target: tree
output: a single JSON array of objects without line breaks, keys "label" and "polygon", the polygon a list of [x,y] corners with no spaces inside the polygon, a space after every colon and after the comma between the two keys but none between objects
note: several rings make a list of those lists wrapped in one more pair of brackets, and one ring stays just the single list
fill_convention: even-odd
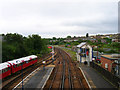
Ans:
[{"label": "tree", "polygon": [[53,40],[56,40],[56,37],[53,37]]},{"label": "tree", "polygon": [[78,42],[80,43],[84,40],[81,39],[79,39]]},{"label": "tree", "polygon": [[73,37],[76,38],[76,36]]},{"label": "tree", "polygon": [[2,42],[2,58],[3,62],[14,59],[30,55],[35,54],[43,54],[48,52],[50,50],[48,50],[46,41],[44,39],[40,39],[42,38],[38,35],[31,35],[30,37],[30,35],[27,37],[23,37],[22,35],[18,34],[14,33],[16,34],[10,34],[12,33],[4,35],[4,42]]},{"label": "tree", "polygon": [[89,37],[89,35],[90,34],[86,33],[86,37]]},{"label": "tree", "polygon": [[72,36],[67,36],[68,39],[72,38],[70,37]]}]

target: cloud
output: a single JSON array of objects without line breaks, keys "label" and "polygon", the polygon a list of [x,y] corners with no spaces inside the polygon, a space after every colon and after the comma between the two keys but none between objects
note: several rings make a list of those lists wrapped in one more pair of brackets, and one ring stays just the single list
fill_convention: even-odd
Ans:
[{"label": "cloud", "polygon": [[117,20],[118,15],[117,6],[118,8],[117,0],[91,0],[91,2],[88,2],[88,0],[82,1],[84,0],[63,0],[37,0],[16,0],[2,0],[0,4],[0,13],[1,11],[0,18],[0,27],[1,33],[14,32],[20,33],[24,35],[28,35],[34,33],[39,34],[43,37],[54,37],[52,36],[62,37],[68,35],[83,35],[87,32],[91,33],[102,33],[100,32],[107,33],[117,33]]}]

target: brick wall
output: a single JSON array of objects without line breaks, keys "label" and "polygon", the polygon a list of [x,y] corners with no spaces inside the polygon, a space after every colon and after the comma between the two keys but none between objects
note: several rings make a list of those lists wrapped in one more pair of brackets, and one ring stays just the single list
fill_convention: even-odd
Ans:
[{"label": "brick wall", "polygon": [[[112,66],[113,60],[108,59],[103,57],[101,57],[101,61],[102,65],[101,64],[102,67],[110,72],[111,72],[112,68]],[[107,64],[108,68],[105,68],[105,64]]]}]

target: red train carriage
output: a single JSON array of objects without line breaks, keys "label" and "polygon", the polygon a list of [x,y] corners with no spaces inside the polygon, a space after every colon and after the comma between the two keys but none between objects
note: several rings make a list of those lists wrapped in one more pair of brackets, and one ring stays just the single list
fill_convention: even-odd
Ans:
[{"label": "red train carriage", "polygon": [[37,62],[38,60],[37,61],[37,56],[33,55],[32,55],[28,58],[30,58],[31,64],[30,62],[31,65]]},{"label": "red train carriage", "polygon": [[22,64],[21,59],[14,59],[16,60],[8,61],[8,62],[11,66],[12,69],[11,72],[14,73],[20,70],[21,70],[21,62]]},{"label": "red train carriage", "polygon": [[29,56],[28,56],[24,58],[24,62],[22,59],[23,64],[23,68],[25,68],[31,65],[32,65],[37,62],[37,56],[33,55]]},{"label": "red train carriage", "polygon": [[29,56],[21,58],[15,60],[9,61],[8,62],[12,67],[12,73],[14,73],[22,69],[22,65],[23,65],[23,69],[37,62],[37,57],[38,56],[33,55]]},{"label": "red train carriage", "polygon": [[11,65],[9,63],[5,62],[6,63],[0,63],[0,79],[4,78],[10,75],[11,75]]},{"label": "red train carriage", "polygon": [[27,67],[36,63],[37,61],[37,56],[33,55],[32,55],[30,56],[29,56],[17,59],[3,63],[0,64],[0,72],[1,70],[0,75],[0,79],[4,78],[12,74],[13,73],[14,73],[21,70],[22,69],[22,65],[23,65],[23,69]]}]

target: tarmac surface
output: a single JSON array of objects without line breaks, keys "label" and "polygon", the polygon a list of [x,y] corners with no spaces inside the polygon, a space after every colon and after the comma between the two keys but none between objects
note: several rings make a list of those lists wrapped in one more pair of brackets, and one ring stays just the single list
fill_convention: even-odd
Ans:
[{"label": "tarmac surface", "polygon": [[45,69],[44,71],[42,67],[39,71],[36,71],[38,72],[34,74],[36,75],[34,75],[25,83],[23,87],[25,89],[23,90],[28,90],[33,89],[31,90],[36,89],[38,89],[36,90],[43,88],[52,71],[53,69],[53,67],[45,67]]},{"label": "tarmac surface", "polygon": [[80,67],[83,71],[91,87],[91,88],[104,89],[102,88],[110,89],[114,89],[115,87],[106,80],[101,74],[91,67],[88,66],[83,64],[80,64]]}]

